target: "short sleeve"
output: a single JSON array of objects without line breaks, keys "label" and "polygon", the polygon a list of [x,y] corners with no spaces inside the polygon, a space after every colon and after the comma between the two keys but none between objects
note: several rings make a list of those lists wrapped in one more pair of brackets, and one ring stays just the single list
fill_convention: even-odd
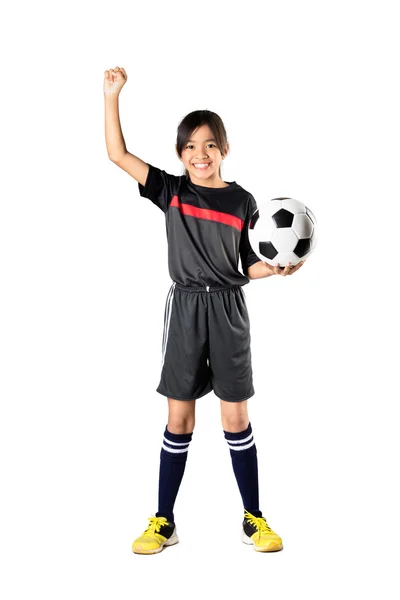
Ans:
[{"label": "short sleeve", "polygon": [[248,272],[248,268],[252,265],[261,260],[255,253],[252,248],[249,241],[248,232],[248,227],[252,216],[258,207],[254,198],[250,193],[250,199],[248,204],[248,208],[244,225],[242,230],[239,251],[242,267],[243,274],[247,276]]},{"label": "short sleeve", "polygon": [[144,186],[138,182],[138,187],[140,195],[149,199],[165,213],[167,212],[170,203],[178,188],[179,181],[179,177],[169,174],[162,170],[148,163],[149,167],[149,170],[146,181]]}]

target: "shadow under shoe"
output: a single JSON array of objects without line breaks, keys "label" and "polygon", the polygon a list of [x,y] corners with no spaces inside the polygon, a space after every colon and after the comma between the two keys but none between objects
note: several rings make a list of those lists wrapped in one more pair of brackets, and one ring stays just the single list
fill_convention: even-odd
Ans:
[{"label": "shadow under shoe", "polygon": [[283,547],[282,540],[279,535],[274,532],[267,524],[265,517],[256,517],[247,511],[245,510],[245,514],[242,526],[242,533],[241,538],[242,542],[254,546],[253,550],[264,552],[281,550]]},{"label": "shadow under shoe", "polygon": [[142,535],[135,540],[132,545],[132,552],[140,554],[153,554],[162,551],[163,547],[176,544],[179,540],[177,535],[175,523],[171,523],[164,517],[151,516],[149,519],[149,525]]}]

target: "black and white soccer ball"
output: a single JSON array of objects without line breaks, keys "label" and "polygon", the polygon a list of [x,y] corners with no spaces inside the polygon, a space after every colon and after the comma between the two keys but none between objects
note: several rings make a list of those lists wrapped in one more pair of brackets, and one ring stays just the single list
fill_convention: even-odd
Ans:
[{"label": "black and white soccer ball", "polygon": [[317,223],[315,217],[309,208],[299,201],[291,198],[276,198],[261,205],[253,214],[249,224],[248,232],[250,245],[259,258],[272,266],[285,266],[290,262],[292,266],[309,257],[315,248],[317,240]]}]

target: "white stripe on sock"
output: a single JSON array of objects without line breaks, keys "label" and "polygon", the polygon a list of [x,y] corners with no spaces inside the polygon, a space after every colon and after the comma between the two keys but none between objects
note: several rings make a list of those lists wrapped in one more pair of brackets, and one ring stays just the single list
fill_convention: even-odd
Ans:
[{"label": "white stripe on sock", "polygon": [[238,451],[245,450],[249,448],[255,444],[254,439],[252,442],[246,445],[237,447],[233,446],[229,446],[231,445],[228,443],[229,447],[233,450]]},{"label": "white stripe on sock", "polygon": [[189,442],[177,443],[179,442],[174,442],[170,440],[164,436],[163,439],[165,441],[172,445],[180,446],[190,444],[190,440]]},{"label": "white stripe on sock", "polygon": [[168,447],[164,444],[163,443],[162,448],[166,451],[172,453],[183,453],[188,451],[188,448],[184,449],[173,449]]},{"label": "white stripe on sock", "polygon": [[248,437],[237,440],[233,440],[227,439],[227,442],[230,444],[238,444],[243,443],[248,441],[252,438],[253,434],[252,432]]}]

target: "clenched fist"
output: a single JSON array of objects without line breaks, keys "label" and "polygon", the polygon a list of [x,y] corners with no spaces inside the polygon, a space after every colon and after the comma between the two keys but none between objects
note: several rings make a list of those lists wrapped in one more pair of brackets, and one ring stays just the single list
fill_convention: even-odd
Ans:
[{"label": "clenched fist", "polygon": [[117,66],[116,65],[115,69],[106,70],[104,80],[104,94],[109,95],[119,95],[120,92],[127,80],[127,75],[124,69]]}]

